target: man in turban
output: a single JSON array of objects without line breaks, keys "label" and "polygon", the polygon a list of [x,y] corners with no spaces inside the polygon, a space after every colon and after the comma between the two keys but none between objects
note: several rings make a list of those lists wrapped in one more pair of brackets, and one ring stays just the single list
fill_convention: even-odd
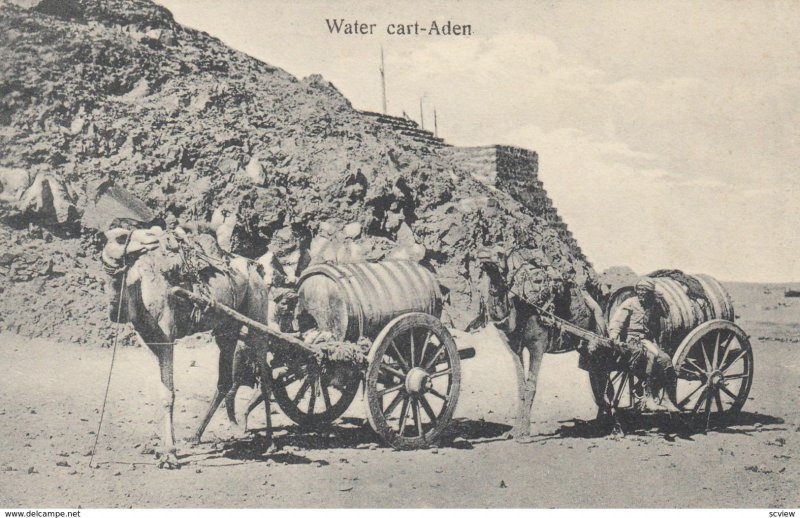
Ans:
[{"label": "man in turban", "polygon": [[673,397],[664,398],[662,406],[657,403],[653,396],[662,386],[674,391],[676,376],[670,357],[659,348],[657,341],[660,334],[660,325],[661,309],[657,301],[654,281],[649,278],[642,278],[635,285],[636,297],[630,297],[621,304],[614,314],[609,324],[609,337],[622,349],[622,362],[628,366],[632,372],[644,377],[644,399],[641,403],[644,409],[653,410],[665,409],[675,412],[679,411],[672,402]]}]

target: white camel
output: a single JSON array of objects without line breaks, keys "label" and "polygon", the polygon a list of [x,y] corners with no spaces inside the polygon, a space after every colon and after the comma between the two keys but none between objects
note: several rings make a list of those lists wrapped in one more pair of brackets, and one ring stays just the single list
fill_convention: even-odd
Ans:
[{"label": "white camel", "polygon": [[[179,468],[174,435],[173,410],[175,393],[173,358],[174,343],[177,339],[194,333],[211,330],[219,348],[218,377],[216,389],[208,410],[193,437],[195,443],[199,442],[202,434],[233,382],[232,360],[243,325],[214,310],[200,311],[191,304],[172,295],[170,290],[176,286],[197,292],[217,303],[223,304],[256,321],[266,323],[268,313],[269,285],[265,283],[256,265],[242,257],[224,256],[213,237],[208,235],[192,236],[164,232],[157,228],[147,230],[132,230],[116,228],[105,233],[108,241],[103,251],[104,265],[111,270],[112,319],[130,323],[156,357],[160,367],[162,419],[160,436],[162,440],[159,466],[166,468]],[[198,250],[197,243],[203,243],[199,250],[211,251],[224,259],[214,268],[215,261],[207,261],[204,268],[197,269],[195,265],[187,264],[187,249]],[[234,409],[228,408],[230,418]],[[264,370],[269,367],[262,361]],[[264,399],[269,406],[269,396]]]}]

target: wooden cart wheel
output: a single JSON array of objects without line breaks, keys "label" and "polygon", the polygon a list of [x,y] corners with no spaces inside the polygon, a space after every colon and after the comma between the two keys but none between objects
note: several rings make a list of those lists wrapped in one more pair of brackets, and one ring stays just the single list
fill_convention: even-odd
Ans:
[{"label": "wooden cart wheel", "polygon": [[742,329],[732,322],[718,319],[708,321],[698,326],[689,333],[679,346],[673,358],[673,362],[678,376],[677,399],[678,406],[683,410],[703,419],[707,429],[713,414],[723,415],[740,411],[747,399],[752,383],[754,361],[752,349],[748,338]]},{"label": "wooden cart wheel", "polygon": [[274,374],[273,389],[274,398],[285,415],[298,425],[310,427],[328,424],[342,415],[348,408],[357,394],[361,378],[361,374],[357,369],[333,365],[327,362],[321,363],[314,358],[303,359],[302,363],[295,360],[283,362],[278,358],[273,363]]},{"label": "wooden cart wheel", "polygon": [[[636,403],[643,395],[643,391],[642,380],[630,373],[625,371],[612,371],[608,373],[608,382],[611,383],[613,390],[612,403],[616,408],[626,410],[634,408]],[[602,374],[590,372],[589,375],[592,379],[591,386],[595,403],[600,406],[604,396],[602,389],[605,385],[598,383],[606,381],[602,379]],[[594,382],[594,378],[598,378],[598,382]]]},{"label": "wooden cart wheel", "polygon": [[456,345],[452,337],[437,318],[425,313],[409,313],[393,319],[380,333],[375,340],[369,353],[365,387],[368,419],[372,427],[388,444],[397,449],[413,449],[432,444],[450,422],[458,400],[460,381],[460,359]]}]

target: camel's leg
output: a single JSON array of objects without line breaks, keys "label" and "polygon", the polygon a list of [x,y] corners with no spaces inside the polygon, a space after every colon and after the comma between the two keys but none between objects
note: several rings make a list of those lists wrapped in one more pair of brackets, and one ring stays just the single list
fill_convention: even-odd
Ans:
[{"label": "camel's leg", "polygon": [[247,424],[249,415],[264,399],[263,392],[259,389],[254,391],[251,397],[246,406],[242,419],[245,431],[247,431]]},{"label": "camel's leg", "polygon": [[230,328],[215,334],[216,341],[219,348],[218,373],[218,380],[214,395],[207,411],[192,439],[192,443],[196,444],[200,442],[202,435],[225,396],[231,389],[233,382],[232,366],[234,353],[239,334],[240,328]]},{"label": "camel's leg", "polygon": [[230,423],[237,424],[235,412],[235,398],[239,388],[244,385],[255,383],[251,380],[246,379],[249,372],[248,356],[249,352],[243,342],[238,342],[235,347],[232,360],[232,383],[230,389],[227,393],[224,398],[227,413]]},{"label": "camel's leg", "polygon": [[608,334],[607,324],[605,320],[604,314],[602,309],[598,302],[588,294],[585,290],[581,290],[581,294],[587,306],[593,315],[594,327],[596,332],[602,336],[607,336]]},{"label": "camel's leg", "polygon": [[[509,339],[506,334],[498,330],[498,334],[500,335],[501,341],[512,358],[514,363],[516,377],[517,397],[515,424],[520,422],[524,411],[523,407],[524,403],[524,398],[525,376],[522,361],[521,350],[515,351],[510,344]],[[507,432],[504,436],[506,438],[511,438],[515,437],[518,430],[516,425],[511,431]]]},{"label": "camel's leg", "polygon": [[660,403],[671,415],[680,415],[681,411],[677,406],[676,393],[676,384],[668,380],[664,388],[664,396]]},{"label": "camel's leg", "polygon": [[266,357],[266,353],[259,352],[259,362],[261,369],[261,393],[264,402],[266,415],[266,447],[267,451],[272,451],[276,448],[273,443],[272,432],[272,426],[270,402],[270,394],[272,387],[272,375],[271,368]]},{"label": "camel's leg", "polygon": [[[241,384],[234,381],[227,393],[223,396],[223,400],[225,403],[226,412],[229,420],[233,425],[238,425],[238,421],[235,415],[235,399]],[[235,373],[236,367],[233,368]]]},{"label": "camel's leg", "polygon": [[[595,371],[589,373],[589,378],[593,394],[594,394],[598,408],[596,419],[599,423],[612,413],[613,387],[610,382],[609,376],[607,372]],[[598,395],[602,395],[602,399],[598,399]]]},{"label": "camel's leg", "polygon": [[159,467],[170,469],[179,467],[176,451],[173,421],[173,414],[175,394],[174,395],[173,358],[174,353],[173,345],[147,344],[158,359],[161,380],[160,391],[160,401],[162,409],[162,431],[161,435],[163,451],[159,463]]},{"label": "camel's leg", "polygon": [[516,431],[515,438],[517,441],[524,442],[530,437],[530,422],[532,407],[536,392],[539,372],[545,351],[545,346],[542,340],[535,340],[529,349],[530,355],[527,378],[524,385],[524,391],[522,408],[522,412],[515,426]]},{"label": "camel's leg", "polygon": [[613,403],[614,399],[614,389],[609,376],[609,372],[600,371],[590,372],[590,382],[592,386],[593,395],[602,394],[602,401],[597,401],[598,407],[598,412],[596,418],[596,422],[603,424],[609,418],[613,424],[612,431],[612,435],[624,435],[616,407]]}]

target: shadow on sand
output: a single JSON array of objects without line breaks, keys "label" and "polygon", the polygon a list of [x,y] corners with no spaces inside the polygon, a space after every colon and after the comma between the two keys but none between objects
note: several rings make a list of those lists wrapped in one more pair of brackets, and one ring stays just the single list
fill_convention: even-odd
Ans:
[{"label": "shadow on sand", "polygon": [[[642,413],[620,410],[620,421],[626,435],[640,436],[657,435],[670,442],[678,438],[690,441],[694,435],[707,433],[705,415],[698,418],[688,415],[672,416],[667,413]],[[784,420],[773,416],[750,412],[741,412],[737,414],[720,416],[712,414],[708,430],[716,433],[749,435],[769,431],[783,431]],[[612,423],[608,422],[573,420],[561,421],[562,425],[558,431],[550,435],[551,438],[596,438],[608,436],[612,431]]]},{"label": "shadow on sand", "polygon": [[[352,450],[371,449],[392,449],[383,443],[363,419],[346,418],[325,427],[305,428],[296,425],[275,427],[273,431],[273,446],[266,444],[263,428],[251,430],[249,436],[215,442],[210,449],[185,456],[182,460],[207,461],[224,459],[242,462],[272,462],[280,464],[313,464],[319,466],[329,465],[328,461],[312,458],[315,451],[339,449]],[[693,441],[693,436],[706,433],[704,423],[693,422],[685,416],[677,417],[664,413],[639,413],[620,411],[620,419],[626,435],[638,437],[659,437],[670,442],[680,439]],[[475,444],[504,440],[504,434],[512,428],[508,425],[480,420],[455,419],[432,448],[473,449]],[[786,431],[783,419],[759,413],[743,412],[732,416],[712,416],[710,431],[717,433],[750,435],[770,431]],[[552,434],[538,434],[530,438],[530,443],[569,438],[601,438],[609,436],[612,430],[610,423],[574,419],[560,422],[561,427]]]},{"label": "shadow on sand", "polygon": [[[237,461],[270,461],[283,464],[305,464],[328,465],[327,461],[311,459],[314,451],[338,449],[389,449],[363,419],[345,418],[338,422],[324,427],[306,428],[294,425],[273,427],[273,447],[269,447],[264,436],[265,428],[250,429],[248,436],[217,441],[209,448],[183,456],[181,460],[206,461],[221,459],[227,459]],[[476,420],[456,419],[431,447],[461,449],[474,449],[472,441],[479,442],[501,438],[511,427],[503,424]]]}]

